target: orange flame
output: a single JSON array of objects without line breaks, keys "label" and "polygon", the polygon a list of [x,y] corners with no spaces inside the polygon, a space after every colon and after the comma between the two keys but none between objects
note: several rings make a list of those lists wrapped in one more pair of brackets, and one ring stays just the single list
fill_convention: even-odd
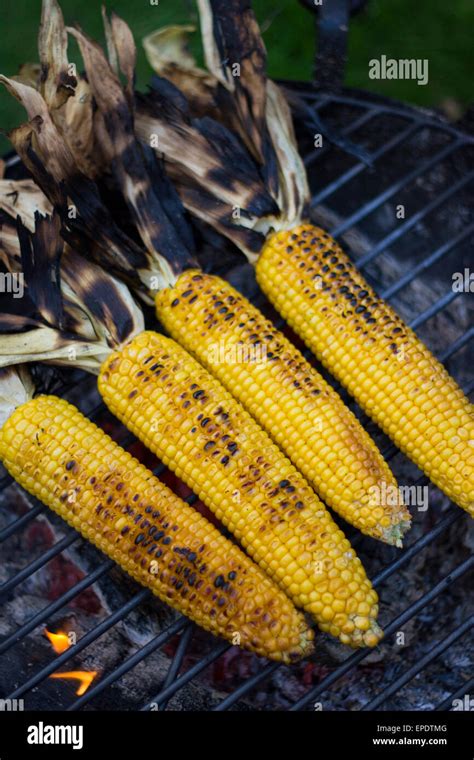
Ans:
[{"label": "orange flame", "polygon": [[49,676],[50,678],[59,679],[73,679],[78,680],[80,684],[77,689],[76,695],[80,696],[84,694],[98,673],[95,671],[72,671],[70,672],[54,673]]},{"label": "orange flame", "polygon": [[71,643],[67,634],[60,631],[56,633],[52,633],[46,629],[43,631],[50,641],[55,653],[60,654],[64,652],[71,647]]},{"label": "orange flame", "polygon": [[[92,682],[97,675],[97,671],[70,671],[72,672],[53,673],[48,677],[56,679],[74,679],[80,682],[76,692],[77,697],[83,695],[89,687]],[[72,645],[67,633],[61,631],[53,633],[45,629],[44,632],[50,641],[55,653],[60,654],[68,650]]]}]

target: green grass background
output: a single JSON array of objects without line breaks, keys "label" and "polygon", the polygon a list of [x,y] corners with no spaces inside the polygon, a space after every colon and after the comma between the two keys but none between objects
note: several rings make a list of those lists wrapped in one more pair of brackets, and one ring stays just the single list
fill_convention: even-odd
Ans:
[{"label": "green grass background", "polygon": [[[349,42],[349,63],[347,69],[346,84],[380,93],[405,101],[428,106],[437,106],[450,97],[463,106],[473,101],[474,46],[473,41],[474,19],[474,0],[369,0],[368,8],[351,20]],[[290,79],[307,79],[311,77],[314,52],[313,20],[310,14],[295,0],[254,0],[254,8],[263,30],[269,56],[269,71],[272,76]],[[14,75],[22,62],[37,60],[36,41],[41,5],[41,0],[3,0],[1,15],[0,74]],[[114,0],[106,6],[116,11],[130,24],[138,44],[143,36],[165,24],[198,22],[194,0],[159,0],[158,5],[152,5],[151,0]],[[429,58],[429,85],[421,86],[412,81],[373,81],[368,78],[368,61],[383,54],[396,58]],[[77,23],[93,37],[103,40],[99,0],[62,0],[61,5],[67,23]],[[2,87],[0,91],[0,127],[6,131],[23,120],[23,110]],[[145,86],[151,72],[139,44],[138,85]],[[75,46],[71,44],[70,60],[81,62]],[[0,137],[0,152],[4,152],[9,144],[5,137]]]}]

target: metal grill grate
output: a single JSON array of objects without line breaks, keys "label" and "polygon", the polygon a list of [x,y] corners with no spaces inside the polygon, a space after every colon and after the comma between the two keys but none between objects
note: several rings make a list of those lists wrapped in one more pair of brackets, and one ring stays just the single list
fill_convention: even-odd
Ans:
[{"label": "metal grill grate", "polygon": [[[380,236],[355,261],[389,302],[399,296],[421,276],[426,277],[453,254],[461,263],[463,246],[473,230],[474,224],[464,217],[460,201],[443,238],[424,233],[422,258],[388,284],[380,275],[377,258],[388,252],[403,262],[400,245],[411,247],[418,245],[415,239],[429,219],[457,199],[474,179],[474,139],[427,113],[398,106],[361,94],[326,94],[295,87],[298,102],[296,111],[298,131],[303,136],[302,148],[312,187],[312,208],[316,219],[325,214],[335,221],[330,232],[340,238],[348,233],[376,236],[380,227],[379,213],[383,216],[392,202],[420,196],[421,181],[430,183],[434,171],[440,184],[433,198],[419,201],[416,210]],[[164,709],[173,696],[224,654],[230,646],[214,640],[207,654],[181,673],[195,630],[192,624],[180,617],[98,681],[83,695],[67,706],[70,711],[94,705],[94,699],[146,658],[179,634],[180,638],[165,679],[148,695],[142,709]],[[131,598],[79,639],[72,648],[53,658],[5,697],[20,698],[42,685],[45,679],[66,664],[150,597],[149,591],[139,589]],[[430,647],[421,659],[395,676],[382,677],[379,691],[361,709],[376,710],[414,678],[426,672],[436,659],[473,627],[472,614]],[[37,627],[110,571],[114,563],[98,553],[96,565],[92,572],[17,628],[0,643],[0,657],[4,658]],[[437,523],[377,572],[372,580],[383,596],[384,584],[440,538],[456,523],[470,518],[452,504],[437,519]],[[383,622],[386,636],[380,647],[387,647],[391,636],[473,569],[473,555],[456,564],[394,618]],[[291,705],[290,710],[305,710],[324,692],[330,707],[332,686],[361,666],[370,652],[362,650],[349,655]],[[63,539],[0,586],[0,605],[4,605],[19,586],[59,554],[83,541],[74,531],[67,531]],[[309,150],[304,140],[322,124],[339,130],[340,139],[364,143],[364,161],[326,142],[323,148]],[[229,709],[275,674],[280,665],[263,663],[259,671],[246,679],[213,708],[218,711]],[[410,320],[412,327],[420,330],[462,296],[449,288]],[[32,499],[30,512],[8,523],[0,532],[0,543],[10,540],[47,509]],[[466,349],[474,334],[473,326],[442,345],[438,355],[444,363],[452,362]],[[473,679],[459,684],[455,691],[436,706],[437,711],[449,709],[453,700],[473,688]],[[456,161],[457,178],[445,178],[441,167],[445,161]],[[474,371],[460,379],[467,395],[474,389]],[[388,442],[383,453],[389,461],[399,452]],[[105,410],[100,402],[89,416],[96,420]],[[7,474],[0,479],[0,491],[12,482]],[[127,435],[121,445],[131,445],[134,436]],[[261,294],[255,300],[264,308],[268,308]],[[415,484],[426,485],[428,479],[421,477]],[[159,476],[165,468],[161,464],[154,471]],[[354,545],[360,543],[361,537],[352,535]],[[191,504],[197,499],[193,494],[186,499]],[[368,419],[356,409],[365,425]]]}]

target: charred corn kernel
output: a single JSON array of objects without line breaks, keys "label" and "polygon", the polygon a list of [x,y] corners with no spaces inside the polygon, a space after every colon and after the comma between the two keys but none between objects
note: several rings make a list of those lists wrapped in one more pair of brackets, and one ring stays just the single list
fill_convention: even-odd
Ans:
[{"label": "charred corn kernel", "polygon": [[273,304],[308,346],[401,450],[405,452],[447,496],[474,516],[474,407],[444,368],[390,306],[377,296],[332,237],[322,230],[309,224],[304,224],[288,232],[280,232],[272,236],[265,245],[256,267],[258,282]]},{"label": "charred corn kernel", "polygon": [[289,663],[311,652],[313,634],[287,597],[243,552],[222,536],[218,530],[159,481],[147,469],[66,401],[53,396],[41,396],[17,408],[0,431],[0,457],[11,475],[28,491],[39,498],[83,535],[114,560],[139,583],[151,589],[155,595],[206,629],[261,655]]},{"label": "charred corn kernel", "polygon": [[[144,332],[106,360],[99,376],[99,389],[110,410],[198,495],[236,537],[260,566],[278,582],[297,604],[312,614],[324,631],[331,631],[327,615],[322,615],[321,595],[328,588],[318,589],[318,573],[329,580],[330,574],[341,575],[335,562],[345,555],[347,576],[361,595],[360,601],[353,595],[354,610],[344,612],[344,620],[355,619],[359,614],[359,603],[370,603],[370,632],[354,627],[351,637],[352,646],[360,646],[382,635],[376,621],[377,601],[360,561],[351,548],[349,543],[304,479],[263,430],[223,386],[174,341],[153,332]],[[307,581],[315,593],[314,599],[308,599]],[[337,636],[342,629],[333,626],[331,632]]]},{"label": "charred corn kernel", "polygon": [[262,313],[228,283],[218,277],[190,270],[183,273],[173,287],[159,291],[156,297],[157,315],[171,336],[199,360],[253,416],[266,430],[327,503],[347,521],[367,534],[392,544],[401,545],[401,538],[410,525],[410,515],[403,503],[382,504],[378,496],[398,486],[388,466],[370,437],[334,390],[290,342]]}]

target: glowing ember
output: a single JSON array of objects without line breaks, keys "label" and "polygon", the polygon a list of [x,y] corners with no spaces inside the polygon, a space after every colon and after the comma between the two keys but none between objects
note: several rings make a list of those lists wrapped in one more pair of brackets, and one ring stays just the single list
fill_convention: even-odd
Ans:
[{"label": "glowing ember", "polygon": [[66,633],[62,632],[53,633],[45,629],[44,632],[48,638],[54,650],[58,655],[70,648],[71,644],[69,637]]},{"label": "glowing ember", "polygon": [[98,673],[95,671],[72,671],[70,672],[54,673],[49,676],[50,678],[59,679],[72,679],[77,680],[80,682],[75,695],[80,696],[84,694]]}]

